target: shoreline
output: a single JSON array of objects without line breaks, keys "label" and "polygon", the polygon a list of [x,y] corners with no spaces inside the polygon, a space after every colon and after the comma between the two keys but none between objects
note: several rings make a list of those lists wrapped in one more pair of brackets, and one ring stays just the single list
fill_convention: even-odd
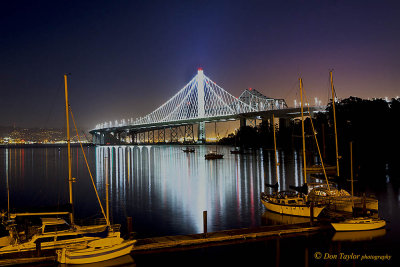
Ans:
[{"label": "shoreline", "polygon": [[[44,144],[36,143],[34,144],[0,144],[0,149],[3,148],[34,148],[51,147],[67,147],[67,144]],[[82,143],[83,146],[96,146],[92,143]],[[81,145],[78,143],[75,143],[71,144],[71,147],[78,147]]]}]

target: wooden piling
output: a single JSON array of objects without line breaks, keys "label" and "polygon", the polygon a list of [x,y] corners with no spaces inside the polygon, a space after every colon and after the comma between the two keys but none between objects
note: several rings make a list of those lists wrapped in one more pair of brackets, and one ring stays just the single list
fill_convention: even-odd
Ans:
[{"label": "wooden piling", "polygon": [[36,256],[39,257],[41,256],[41,242],[42,241],[38,240],[35,242],[36,246]]},{"label": "wooden piling", "polygon": [[207,235],[207,211],[203,211],[203,231],[205,238]]},{"label": "wooden piling", "polygon": [[132,217],[127,217],[127,226],[128,234],[130,237],[133,231],[132,221]]}]

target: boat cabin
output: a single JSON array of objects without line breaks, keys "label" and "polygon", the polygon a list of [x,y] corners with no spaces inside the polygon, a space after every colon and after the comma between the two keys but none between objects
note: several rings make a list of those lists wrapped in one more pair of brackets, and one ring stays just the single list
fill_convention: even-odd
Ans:
[{"label": "boat cabin", "polygon": [[41,218],[42,224],[42,228],[41,226],[42,232],[40,233],[44,234],[58,232],[67,231],[71,229],[70,225],[63,219],[59,218]]}]

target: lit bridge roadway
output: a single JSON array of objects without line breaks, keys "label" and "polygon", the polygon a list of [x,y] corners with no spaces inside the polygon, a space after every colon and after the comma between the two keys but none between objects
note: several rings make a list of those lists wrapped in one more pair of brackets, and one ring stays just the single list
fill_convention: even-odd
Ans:
[{"label": "lit bridge roadway", "polygon": [[[197,75],[184,87],[170,99],[150,114],[140,118],[101,123],[96,125],[95,129],[90,131],[93,137],[93,143],[101,145],[116,144],[128,144],[189,142],[205,143],[206,138],[205,123],[212,122],[233,121],[240,120],[240,127],[249,124],[255,126],[256,119],[272,122],[273,115],[288,124],[290,119],[300,116],[300,108],[288,108],[284,99],[275,99],[266,97],[254,89],[246,89],[239,98],[233,96],[203,74],[203,70],[199,69]],[[320,107],[309,107],[311,113],[322,110]],[[305,110],[305,116],[309,115],[308,106]],[[197,139],[194,129],[195,124],[197,128]]]}]

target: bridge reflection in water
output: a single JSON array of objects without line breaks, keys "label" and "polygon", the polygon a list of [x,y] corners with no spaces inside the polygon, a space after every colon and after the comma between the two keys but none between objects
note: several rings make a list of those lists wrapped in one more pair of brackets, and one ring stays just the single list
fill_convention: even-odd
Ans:
[{"label": "bridge reflection in water", "polygon": [[[134,230],[143,235],[179,234],[198,233],[203,232],[203,221],[202,212],[207,209],[208,215],[208,230],[212,231],[244,227],[256,226],[261,224],[261,216],[264,211],[259,198],[260,192],[264,191],[264,182],[271,183],[275,181],[274,169],[271,160],[272,152],[259,150],[243,155],[233,155],[229,154],[230,147],[219,147],[220,151],[225,154],[225,159],[213,161],[204,161],[204,155],[211,148],[203,145],[196,147],[196,152],[191,154],[183,153],[181,146],[96,146],[96,154],[97,186],[100,190],[100,194],[104,197],[105,187],[104,161],[109,159],[110,196],[114,220],[123,221],[126,216],[132,216],[134,220]],[[281,189],[287,189],[289,184],[300,185],[302,180],[300,159],[296,152],[290,154],[281,152],[278,159],[283,163],[279,171]]]}]

